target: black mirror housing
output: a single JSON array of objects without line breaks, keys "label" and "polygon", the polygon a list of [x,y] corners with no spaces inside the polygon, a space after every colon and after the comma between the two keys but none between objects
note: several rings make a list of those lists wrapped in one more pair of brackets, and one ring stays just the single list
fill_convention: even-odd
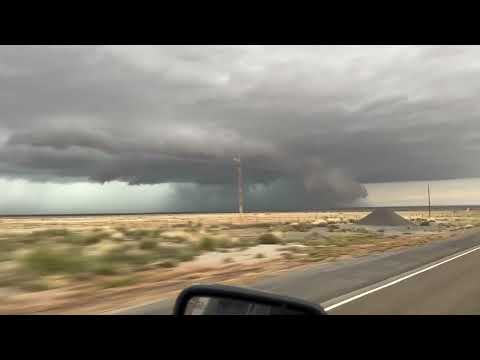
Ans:
[{"label": "black mirror housing", "polygon": [[[224,285],[194,285],[183,290],[177,298],[174,308],[173,315],[187,315],[187,308],[190,302],[196,298],[219,299],[233,303],[240,303],[253,305],[262,308],[274,309],[273,314],[278,315],[327,315],[321,306],[306,301],[285,296],[278,295],[256,290]],[[214,311],[213,313],[207,313],[207,315],[217,315]]]}]

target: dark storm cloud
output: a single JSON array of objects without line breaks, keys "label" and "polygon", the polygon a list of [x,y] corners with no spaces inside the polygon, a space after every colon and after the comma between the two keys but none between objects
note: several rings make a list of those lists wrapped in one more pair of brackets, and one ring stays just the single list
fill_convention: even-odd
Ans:
[{"label": "dark storm cloud", "polygon": [[134,184],[176,183],[177,204],[192,203],[206,210],[231,208],[234,185],[233,156],[240,154],[244,160],[248,203],[254,208],[306,208],[348,203],[367,194],[361,183],[480,176],[480,168],[473,160],[479,156],[480,116],[480,52],[478,47],[332,47],[310,46],[197,47],[175,46],[151,47],[14,47],[2,46],[0,50],[0,154],[1,176],[58,181],[79,178],[97,182],[121,180]]}]

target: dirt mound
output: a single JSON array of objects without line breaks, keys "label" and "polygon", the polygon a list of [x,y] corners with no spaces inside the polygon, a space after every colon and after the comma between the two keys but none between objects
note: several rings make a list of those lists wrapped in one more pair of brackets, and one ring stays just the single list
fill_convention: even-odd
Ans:
[{"label": "dirt mound", "polygon": [[373,210],[370,214],[358,221],[358,224],[362,225],[383,226],[415,226],[415,224],[405,219],[396,213],[392,210],[388,208],[380,208]]}]

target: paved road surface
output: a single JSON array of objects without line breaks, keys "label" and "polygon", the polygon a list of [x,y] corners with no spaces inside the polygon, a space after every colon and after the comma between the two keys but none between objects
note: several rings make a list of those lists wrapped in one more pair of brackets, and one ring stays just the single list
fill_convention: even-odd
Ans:
[{"label": "paved road surface", "polygon": [[385,287],[337,307],[328,312],[332,314],[379,315],[413,315],[417,314],[430,315],[438,314],[443,315],[480,314],[480,284],[479,280],[480,268],[480,246],[476,250],[409,278]]},{"label": "paved road surface", "polygon": [[[467,230],[463,235],[447,240],[436,241],[422,246],[393,251],[351,260],[316,265],[267,278],[250,286],[258,289],[301,298],[321,304],[327,309],[339,303],[360,295],[381,285],[387,285],[393,280],[397,281],[405,274],[411,274],[422,268],[439,262],[480,245],[480,232],[476,230]],[[480,251],[474,251],[466,255],[459,257],[416,275],[347,303],[329,310],[329,314],[395,314],[480,313],[480,283],[476,278],[476,273],[480,274]],[[122,311],[117,314],[170,314],[173,304],[173,299]]]}]

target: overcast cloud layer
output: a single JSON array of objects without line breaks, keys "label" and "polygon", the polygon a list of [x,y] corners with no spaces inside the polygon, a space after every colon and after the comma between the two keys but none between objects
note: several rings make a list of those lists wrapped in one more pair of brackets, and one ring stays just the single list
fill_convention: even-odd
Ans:
[{"label": "overcast cloud layer", "polygon": [[251,209],[300,209],[347,205],[368,195],[363,183],[480,177],[479,157],[480,153],[480,47],[475,47],[259,46],[112,46],[106,47],[66,46],[1,46],[0,54],[0,177],[49,182],[98,182],[123,181],[132,184],[169,184],[169,199],[192,210],[230,210],[234,208],[234,184],[233,157],[241,154],[245,167],[247,207]]}]

